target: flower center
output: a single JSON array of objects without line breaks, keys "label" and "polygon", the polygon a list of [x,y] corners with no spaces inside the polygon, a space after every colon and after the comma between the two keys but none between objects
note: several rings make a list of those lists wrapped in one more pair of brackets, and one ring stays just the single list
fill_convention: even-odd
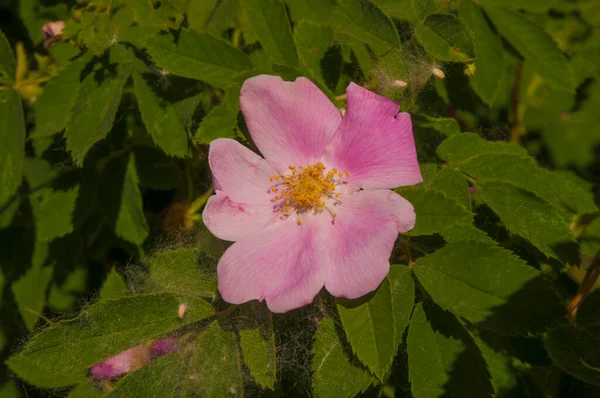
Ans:
[{"label": "flower center", "polygon": [[329,205],[334,206],[340,203],[340,193],[335,192],[337,185],[344,184],[344,179],[350,175],[347,171],[343,173],[335,169],[327,171],[324,163],[320,162],[303,167],[289,166],[290,174],[284,175],[280,174],[270,177],[270,182],[277,182],[269,191],[275,195],[271,201],[275,202],[274,211],[281,212],[283,218],[289,217],[294,211],[297,215],[297,223],[301,224],[300,214],[310,211],[317,213],[325,209],[332,215],[332,223],[337,215],[330,209]]}]

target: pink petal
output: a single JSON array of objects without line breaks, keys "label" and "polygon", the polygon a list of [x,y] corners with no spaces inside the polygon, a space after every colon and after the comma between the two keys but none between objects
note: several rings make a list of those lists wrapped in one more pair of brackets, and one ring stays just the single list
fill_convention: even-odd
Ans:
[{"label": "pink petal", "polygon": [[271,202],[263,204],[247,204],[234,201],[226,194],[218,189],[215,194],[209,198],[202,214],[202,219],[206,227],[210,230],[212,234],[221,239],[231,241],[236,241],[248,235],[253,235],[265,228],[266,225],[277,219],[277,215],[273,211],[273,205]]},{"label": "pink petal", "polygon": [[265,160],[233,139],[217,139],[211,142],[208,159],[213,176],[213,184],[215,188],[223,191],[233,200],[240,203],[270,203],[271,197],[268,191],[273,184],[268,178],[278,173]]},{"label": "pink petal", "polygon": [[351,82],[347,89],[347,111],[334,136],[327,146],[322,160],[330,167],[335,167],[343,171],[347,171],[351,174],[347,180],[350,187],[367,189],[388,188],[410,185],[422,182],[416,151],[410,116],[408,113],[398,113],[400,107],[394,102],[367,90]]},{"label": "pink petal", "polygon": [[409,231],[415,225],[415,214],[413,206],[401,196],[390,190],[366,190],[343,196],[341,205],[336,206],[337,215],[334,228],[326,234],[322,235],[322,239],[327,241],[327,256],[329,264],[325,287],[333,296],[355,298],[362,296],[376,289],[386,276],[389,270],[389,259],[398,234]]},{"label": "pink petal", "polygon": [[320,159],[327,144],[341,121],[340,113],[327,97],[308,79],[301,77],[294,82],[284,82],[279,76],[259,75],[246,80],[240,92],[240,105],[250,134],[254,142],[266,159],[281,172],[286,171],[289,165],[300,166],[316,163]]},{"label": "pink petal", "polygon": [[233,244],[220,259],[217,270],[220,293],[225,301],[235,304],[240,304],[254,299],[261,300],[265,299],[270,310],[274,312],[285,312],[309,304],[323,286],[327,270],[322,258],[322,249],[315,238],[322,227],[322,217],[309,217],[300,225],[291,217],[286,220],[279,220],[273,225],[258,233],[246,237]]}]

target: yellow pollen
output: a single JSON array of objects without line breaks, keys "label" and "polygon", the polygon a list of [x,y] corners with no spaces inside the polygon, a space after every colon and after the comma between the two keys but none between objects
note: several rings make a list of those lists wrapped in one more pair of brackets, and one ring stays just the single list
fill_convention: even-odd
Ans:
[{"label": "yellow pollen", "polygon": [[[288,166],[292,174],[282,175],[277,175],[270,177],[270,181],[282,181],[274,187],[271,188],[271,192],[278,193],[273,199],[274,202],[279,202],[277,205],[277,210],[287,217],[293,211],[299,214],[310,210],[317,212],[325,208],[326,204],[325,199],[330,198],[335,200],[339,199],[340,194],[335,192],[336,186],[342,183],[345,177],[349,176],[348,172],[343,173],[335,169],[327,171],[324,163],[320,162],[315,164],[310,164],[306,166]],[[299,216],[296,220],[299,226],[302,222]]]}]

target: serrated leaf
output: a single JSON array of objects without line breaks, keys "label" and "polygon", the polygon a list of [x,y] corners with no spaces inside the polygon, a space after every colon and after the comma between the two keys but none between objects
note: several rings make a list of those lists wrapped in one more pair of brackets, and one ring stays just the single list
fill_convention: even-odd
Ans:
[{"label": "serrated leaf", "polygon": [[469,78],[472,87],[479,97],[490,106],[494,106],[497,102],[501,91],[506,89],[501,78],[505,74],[506,68],[506,62],[504,50],[500,37],[493,32],[482,11],[470,0],[460,2],[460,14],[473,33],[477,58],[474,63],[475,69],[475,75]]},{"label": "serrated leaf", "polygon": [[136,22],[143,25],[148,26],[164,28],[165,27],[176,28],[184,17],[168,2],[162,2],[156,7],[156,3],[146,0],[129,0],[125,3],[133,12],[133,17]]},{"label": "serrated leaf", "polygon": [[564,322],[565,310],[560,299],[547,280],[536,270],[528,266],[525,262],[508,251],[491,243],[476,241],[460,241],[447,244],[444,248],[418,259],[413,268],[414,273],[435,302],[443,308],[463,317],[471,322],[500,333],[512,334],[539,333]]},{"label": "serrated leaf", "polygon": [[[208,317],[214,314],[213,307],[201,299],[169,293],[152,294],[133,296],[117,300],[101,301],[89,307],[73,320],[57,323],[41,331],[20,351],[9,358],[6,362],[12,371],[31,384],[41,387],[54,388],[69,386],[86,380],[86,371],[92,365],[135,345],[165,334],[191,323]],[[177,315],[178,305],[183,302],[187,304],[186,316],[181,320]]]},{"label": "serrated leaf", "polygon": [[521,146],[502,142],[487,141],[475,134],[469,133],[463,133],[451,137],[443,141],[438,147],[436,151],[440,158],[447,161],[457,162],[461,162],[473,157],[485,154],[507,154],[525,156],[527,155],[527,150]]},{"label": "serrated leaf", "polygon": [[385,375],[391,366],[395,353],[395,347],[396,334],[392,296],[389,279],[386,278],[375,292],[357,300],[336,299],[338,312],[349,343],[358,359],[363,363],[382,381]]},{"label": "serrated leaf", "polygon": [[433,0],[411,0],[412,7],[415,15],[419,21],[422,21],[428,16],[436,13],[445,6],[444,2],[437,1]]},{"label": "serrated leaf", "polygon": [[170,291],[211,298],[215,296],[217,289],[216,266],[216,260],[197,249],[189,248],[178,248],[180,249],[165,250],[157,252],[154,256],[149,259],[149,263],[151,274],[151,279],[163,289]]},{"label": "serrated leaf", "polygon": [[491,380],[496,396],[500,395],[506,391],[515,391],[518,387],[519,380],[517,374],[511,364],[511,358],[507,355],[500,351],[497,351],[480,339],[475,339],[475,341],[482,354],[491,376]]},{"label": "serrated leaf", "polygon": [[319,25],[305,21],[300,21],[295,25],[294,32],[294,36],[297,44],[299,57],[302,64],[316,81],[324,85],[333,91],[336,88],[342,71],[343,61],[340,46],[335,44],[334,32],[329,26]]},{"label": "serrated leaf", "polygon": [[448,137],[460,133],[460,127],[456,119],[447,117],[432,117],[428,115],[422,114],[418,115],[421,120],[418,119],[415,121],[419,126],[431,128],[439,132]]},{"label": "serrated leaf", "polygon": [[551,37],[543,28],[532,21],[525,15],[509,7],[499,6],[484,6],[485,11],[501,34],[512,44],[527,61],[534,65],[536,71],[551,84],[570,90],[574,89],[574,79],[570,64]]},{"label": "serrated leaf", "polygon": [[368,0],[338,0],[338,5],[334,8],[332,17],[335,28],[368,44],[377,52],[383,53],[393,47],[400,48],[399,36],[391,20],[372,2]]},{"label": "serrated leaf", "polygon": [[487,180],[477,182],[477,192],[491,209],[498,215],[509,231],[526,239],[548,257],[553,257],[565,262],[577,262],[572,251],[575,242],[572,236],[567,222],[556,211],[555,207],[532,193],[509,183],[497,180]]},{"label": "serrated leaf", "polygon": [[132,63],[119,57],[115,57],[117,62],[114,73],[109,69],[98,70],[88,75],[83,82],[80,88],[75,105],[72,108],[66,126],[67,147],[77,165],[81,166],[88,151],[99,141],[105,138],[112,128],[118,107],[120,103],[124,86],[132,71]]},{"label": "serrated leaf", "polygon": [[402,265],[391,265],[387,278],[390,284],[393,311],[394,315],[395,329],[396,333],[395,338],[395,347],[394,352],[396,352],[402,340],[403,334],[409,322],[415,299],[415,286],[411,271],[409,267]]},{"label": "serrated leaf", "polygon": [[154,37],[149,38],[146,43],[146,48],[153,61],[161,68],[176,75],[204,81],[215,86],[224,87],[228,86],[232,83],[232,79],[243,72],[252,69],[253,65],[248,56],[228,43],[206,34],[183,29],[180,34],[178,42],[174,43],[170,35]]},{"label": "serrated leaf", "polygon": [[568,218],[573,214],[583,214],[597,212],[597,207],[594,202],[591,186],[575,175],[565,171],[549,171],[538,166],[535,160],[522,151],[522,147],[500,142],[488,142],[473,134],[465,133],[445,140],[438,148],[438,154],[442,159],[451,161],[456,168],[478,181],[493,179],[506,182],[532,192],[551,203]]},{"label": "serrated leaf", "polygon": [[0,32],[0,80],[5,82],[10,83],[14,82],[15,78],[16,70],[16,64],[13,52],[9,42],[1,29]]},{"label": "serrated leaf", "polygon": [[99,295],[99,300],[112,300],[121,298],[127,296],[127,287],[125,282],[122,276],[118,273],[114,267],[113,267],[107,276],[100,290]]},{"label": "serrated leaf", "polygon": [[48,286],[52,278],[53,266],[45,266],[45,262],[48,254],[48,244],[37,241],[35,245],[31,266],[23,276],[12,284],[12,290],[17,304],[22,317],[28,330],[33,330],[37,323],[45,305]]},{"label": "serrated leaf", "polygon": [[14,89],[8,89],[0,92],[0,201],[0,205],[4,205],[15,192],[20,185],[22,180],[23,160],[25,156],[25,137],[26,135],[23,110],[19,93]]},{"label": "serrated leaf", "polygon": [[235,129],[237,125],[238,115],[240,111],[239,104],[239,93],[235,92],[227,92],[220,104],[215,107],[204,117],[195,133],[195,141],[199,144],[208,144],[213,140],[219,138],[233,138],[236,136]]},{"label": "serrated leaf", "polygon": [[78,97],[79,90],[81,85],[81,75],[83,70],[92,59],[91,53],[86,53],[70,63],[62,70],[55,75],[44,85],[42,93],[37,99],[34,104],[36,119],[36,124],[34,133],[36,137],[45,136],[49,136],[61,132],[66,126],[68,115]]},{"label": "serrated leaf", "polygon": [[600,249],[600,218],[595,218],[587,227],[584,233],[580,236],[581,244],[581,250],[583,254],[590,256],[594,256]]},{"label": "serrated leaf", "polygon": [[348,357],[337,334],[333,320],[325,317],[320,323],[314,338],[314,344],[312,350],[313,356],[311,368],[313,373],[312,382],[313,394],[318,398],[345,398],[353,397],[369,388],[376,380],[368,371],[357,364],[355,359]]},{"label": "serrated leaf", "polygon": [[442,192],[426,188],[417,188],[415,189],[404,189],[397,191],[414,206],[417,217],[415,227],[407,234],[412,236],[425,235],[430,235],[442,232],[454,226],[460,225],[467,226],[472,224],[472,212],[459,203]]},{"label": "serrated leaf", "polygon": [[31,195],[31,201],[33,210],[33,214],[36,221],[36,231],[37,239],[42,242],[48,242],[71,233],[74,229],[73,222],[73,217],[79,192],[79,185],[67,190],[60,190],[44,189]]},{"label": "serrated leaf", "polygon": [[423,23],[418,25],[415,29],[415,34],[419,41],[426,51],[436,58],[442,61],[457,62],[469,62],[475,58],[475,51],[472,34],[456,17],[444,14],[434,14],[428,16]]},{"label": "serrated leaf", "polygon": [[189,153],[188,137],[186,129],[182,124],[173,106],[169,103],[158,98],[156,93],[150,87],[140,72],[133,72],[134,89],[138,104],[142,117],[146,129],[151,136],[155,144],[158,146],[168,155],[180,157],[187,157]]},{"label": "serrated leaf", "polygon": [[458,397],[491,397],[493,393],[489,372],[480,352],[470,335],[453,315],[430,304],[418,304],[415,309],[410,323],[407,340],[409,377],[412,393],[415,398],[428,398],[445,396]]},{"label": "serrated leaf", "polygon": [[137,175],[135,160],[131,153],[124,178],[120,205],[116,221],[115,231],[118,236],[137,245],[141,245],[148,235],[149,229],[143,209],[143,201],[139,187],[139,179]]},{"label": "serrated leaf", "polygon": [[242,377],[242,365],[235,333],[231,331],[225,331],[218,322],[214,322],[208,329],[199,335],[192,349],[192,353],[189,364],[190,379],[196,380],[193,391],[196,396],[215,397],[229,396],[244,397],[244,389]]},{"label": "serrated leaf", "polygon": [[331,22],[330,19],[336,4],[335,0],[304,0],[300,1],[296,0],[286,0],[286,5],[289,10],[290,15],[295,24],[303,20],[323,24],[327,24]]},{"label": "serrated leaf", "polygon": [[298,57],[287,14],[282,0],[240,0],[240,4],[249,18],[253,28],[262,46],[267,52],[276,62],[288,65],[294,67],[298,67]]},{"label": "serrated leaf", "polygon": [[200,32],[207,32],[217,36],[227,29],[232,28],[236,26],[236,19],[240,13],[240,7],[239,0],[207,0],[203,1],[190,1],[188,7],[186,16],[189,24],[190,29]]},{"label": "serrated leaf", "polygon": [[256,382],[263,388],[275,389],[277,368],[275,340],[272,317],[271,313],[262,306],[259,309],[260,313],[249,312],[248,315],[250,325],[244,325],[239,329],[240,339],[240,343],[245,363]]},{"label": "serrated leaf", "polygon": [[480,0],[481,4],[485,6],[486,5],[500,6],[509,8],[512,7],[519,9],[523,9],[536,12],[545,12],[557,5],[561,0],[530,0],[526,1],[514,0]]},{"label": "serrated leaf", "polygon": [[600,337],[579,326],[569,325],[564,325],[553,330],[547,333],[544,340],[544,344],[547,351],[554,364],[569,374],[588,383],[595,385],[600,386]]},{"label": "serrated leaf", "polygon": [[428,188],[443,192],[448,197],[469,210],[471,210],[471,202],[468,193],[468,186],[466,178],[462,173],[450,168],[442,168],[435,174],[431,178],[426,184]]}]

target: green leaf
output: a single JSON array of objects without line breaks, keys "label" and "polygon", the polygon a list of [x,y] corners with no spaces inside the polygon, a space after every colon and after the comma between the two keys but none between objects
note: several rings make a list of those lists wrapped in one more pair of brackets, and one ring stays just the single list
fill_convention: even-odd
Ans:
[{"label": "green leaf", "polygon": [[460,133],[460,127],[456,119],[447,117],[442,117],[438,118],[434,117],[424,114],[420,114],[418,117],[424,119],[416,121],[419,125],[419,126],[431,128],[439,132],[448,137]]},{"label": "green leaf", "polygon": [[554,206],[535,195],[512,184],[498,180],[487,180],[477,182],[477,192],[492,210],[498,215],[509,231],[526,239],[548,257],[553,257],[566,262],[576,262],[568,251],[568,247],[573,246],[574,241],[567,223],[556,211]]},{"label": "green leaf", "polygon": [[11,46],[3,32],[0,29],[0,81],[8,83],[13,83],[15,79],[16,75],[16,64],[14,55]]},{"label": "green leaf", "polygon": [[193,391],[195,396],[208,397],[222,397],[227,396],[244,397],[242,374],[242,365],[235,333],[231,331],[225,331],[217,321],[210,325],[208,330],[199,335],[195,343],[194,350],[189,362],[190,372],[190,379],[196,380]]},{"label": "green leaf", "polygon": [[470,335],[453,315],[430,304],[418,304],[415,309],[410,323],[407,340],[409,378],[411,385],[412,394],[416,398],[426,398],[446,396],[455,397],[490,397],[493,392],[489,372],[481,354]]},{"label": "green leaf", "polygon": [[438,148],[438,154],[443,159],[452,161],[458,169],[478,181],[485,180],[499,180],[512,184],[529,191],[550,202],[570,219],[570,213],[577,214],[593,213],[597,210],[591,190],[591,186],[575,175],[565,171],[550,171],[540,168],[534,159],[526,155],[519,146],[500,142],[488,142],[473,134],[464,133],[444,141]]},{"label": "green leaf", "polygon": [[126,398],[138,396],[171,397],[184,397],[191,396],[184,393],[191,390],[191,382],[185,368],[185,364],[184,359],[181,354],[170,354],[151,361],[150,363],[139,369],[127,375],[118,382],[113,390],[109,393],[101,396],[113,398],[121,397]]},{"label": "green leaf", "polygon": [[487,141],[475,134],[469,133],[462,133],[445,140],[437,148],[437,153],[440,158],[447,161],[457,162],[461,162],[473,157],[480,156],[486,154],[507,154],[525,156],[527,155],[527,150],[521,146],[502,142],[497,142]]},{"label": "green leaf", "polygon": [[188,7],[188,11],[186,16],[189,24],[190,29],[200,32],[207,32],[217,36],[227,29],[236,27],[236,19],[240,13],[240,7],[239,0],[206,0],[202,1],[190,1]]},{"label": "green leaf", "polygon": [[442,168],[426,183],[426,187],[432,189],[443,192],[446,196],[455,201],[466,209],[471,210],[471,201],[469,197],[467,180],[463,174],[451,168]]},{"label": "green leaf", "polygon": [[586,230],[581,236],[581,250],[583,254],[590,256],[594,256],[600,249],[600,218],[597,218],[588,225]]},{"label": "green leaf", "polygon": [[504,49],[500,37],[493,32],[483,13],[471,0],[460,2],[460,14],[473,33],[477,58],[474,63],[475,69],[475,75],[469,78],[472,87],[479,97],[490,106],[494,106],[498,101],[501,91],[507,89],[503,84],[501,77],[505,74],[506,68],[506,62]]},{"label": "green leaf", "polygon": [[374,51],[383,53],[393,47],[400,48],[399,36],[391,20],[372,2],[368,0],[338,0],[338,5],[334,10],[332,18],[335,28],[368,44],[372,47]]},{"label": "green leaf", "polygon": [[312,366],[313,375],[312,384],[313,394],[318,398],[338,398],[353,397],[369,388],[376,380],[368,371],[360,366],[353,358],[349,358],[337,334],[333,320],[325,317],[320,323],[314,338]]},{"label": "green leaf", "polygon": [[261,44],[266,51],[276,62],[288,65],[294,67],[298,67],[298,57],[287,14],[282,0],[240,0],[240,4],[248,16]]},{"label": "green leaf", "polygon": [[456,17],[450,15],[440,14],[434,14],[428,16],[423,23],[418,25],[415,29],[415,35],[426,51],[436,58],[442,61],[457,62],[467,62],[472,61],[475,57],[475,51],[472,34]]},{"label": "green leaf", "polygon": [[104,394],[96,388],[92,382],[86,382],[81,384],[80,384],[72,390],[71,390],[67,396],[67,398],[100,398],[104,396]]},{"label": "green leaf", "polygon": [[335,0],[305,0],[301,1],[295,0],[286,0],[286,5],[289,10],[292,20],[297,23],[303,20],[321,24],[329,24],[331,21],[331,17],[336,4]]},{"label": "green leaf", "polygon": [[295,25],[294,34],[298,48],[298,52],[301,63],[305,67],[316,82],[320,83],[332,90],[336,89],[342,70],[343,60],[339,45],[336,46],[333,30],[327,26],[319,25],[305,21],[300,21]]},{"label": "green leaf", "polygon": [[445,6],[444,2],[437,1],[433,0],[411,0],[413,10],[416,17],[421,22],[428,16],[436,13]]},{"label": "green leaf", "polygon": [[118,273],[114,266],[108,274],[106,279],[103,284],[99,294],[101,300],[112,300],[121,298],[127,296],[127,287],[125,282],[122,276]]},{"label": "green leaf", "polygon": [[229,86],[235,76],[254,68],[248,56],[228,43],[208,35],[188,30],[182,30],[176,45],[170,35],[150,37],[146,43],[146,49],[153,60],[158,66],[175,75],[201,80],[213,85],[221,87]]},{"label": "green leaf", "polygon": [[[74,319],[55,324],[41,331],[19,352],[10,357],[6,362],[13,372],[31,384],[47,388],[59,388],[86,381],[86,371],[92,365],[135,345],[158,337],[191,323],[211,316],[214,312],[213,307],[201,299],[169,293],[154,294],[133,296],[116,300],[101,301],[89,307]],[[182,302],[187,305],[186,316],[181,320],[177,315],[177,309]]]},{"label": "green leaf", "polygon": [[239,106],[239,92],[235,90],[225,94],[225,96],[219,105],[215,107],[204,117],[195,133],[195,141],[199,144],[208,144],[215,139],[220,138],[233,138],[237,135],[235,131],[238,120],[238,115],[240,111]]},{"label": "green leaf", "polygon": [[549,332],[545,337],[544,343],[547,351],[554,364],[569,374],[588,383],[595,385],[600,386],[600,337],[579,326],[568,325],[564,325]]},{"label": "green leaf", "polygon": [[277,368],[276,363],[276,356],[275,337],[273,327],[272,314],[261,305],[258,310],[260,312],[248,312],[248,319],[252,324],[242,326],[239,330],[240,338],[240,343],[242,350],[245,364],[249,369],[251,374],[259,385],[263,388],[275,389]]},{"label": "green leaf", "polygon": [[561,0],[530,0],[526,1],[514,0],[480,0],[481,4],[485,6],[489,5],[496,6],[501,6],[506,8],[515,7],[513,8],[523,9],[536,12],[545,12],[552,8],[553,8],[561,2]]},{"label": "green leaf", "polygon": [[23,160],[25,156],[25,141],[26,135],[23,111],[20,96],[17,90],[13,89],[8,89],[0,92],[0,198],[0,204],[5,204],[10,197],[14,194],[21,183],[22,178]]},{"label": "green leaf", "polygon": [[386,278],[375,292],[357,300],[336,299],[338,312],[349,343],[359,360],[363,363],[382,381],[385,375],[390,368],[396,352],[395,342],[396,338],[394,311],[389,279]]},{"label": "green leaf", "polygon": [[175,292],[211,298],[215,297],[217,290],[216,265],[216,260],[197,249],[189,248],[178,248],[180,249],[164,250],[157,252],[154,256],[149,259],[149,263],[152,281],[165,290]]},{"label": "green leaf", "polygon": [[169,27],[174,28],[178,26],[183,17],[168,1],[160,2],[158,6],[153,2],[146,0],[127,0],[126,5],[130,7],[133,12],[133,19],[139,24],[156,27]]},{"label": "green leaf", "polygon": [[497,351],[479,339],[474,339],[485,361],[491,376],[491,380],[496,396],[502,394],[506,391],[516,391],[519,383],[519,379],[514,369],[511,365],[511,358],[507,355],[500,351]]},{"label": "green leaf", "polygon": [[139,70],[133,73],[134,88],[135,93],[144,124],[154,143],[158,146],[168,155],[180,157],[185,157],[189,156],[188,134],[185,128],[182,124],[173,106],[168,102],[160,99],[147,83]]},{"label": "green leaf", "polygon": [[387,277],[389,281],[391,292],[392,304],[396,335],[395,336],[395,346],[394,353],[402,341],[403,334],[409,322],[415,299],[415,286],[411,271],[409,267],[402,265],[391,265],[389,273]]},{"label": "green leaf", "polygon": [[79,185],[63,191],[46,188],[31,195],[33,212],[36,223],[36,231],[37,239],[43,242],[48,242],[71,233],[74,229],[73,222],[73,217],[77,199],[79,195]]},{"label": "green leaf", "polygon": [[135,160],[132,153],[129,158],[128,164],[124,178],[120,205],[115,227],[115,231],[118,236],[137,245],[141,245],[148,235],[149,229],[143,209],[143,202],[141,193],[139,187],[139,179],[137,175]]},{"label": "green leaf", "polygon": [[564,322],[565,311],[560,298],[540,272],[528,266],[525,262],[508,251],[491,243],[476,241],[457,241],[449,244],[435,252],[418,259],[413,268],[414,273],[435,302],[443,308],[463,317],[472,322],[500,333],[538,333]]},{"label": "green leaf", "polygon": [[508,7],[485,6],[485,11],[499,31],[519,52],[527,61],[533,64],[536,71],[551,84],[570,90],[574,89],[574,79],[570,64],[567,59],[557,46],[550,35],[540,26],[528,19],[526,15]]},{"label": "green leaf", "polygon": [[48,136],[61,132],[66,126],[69,113],[77,100],[79,91],[81,84],[80,78],[83,70],[89,63],[92,59],[91,53],[86,53],[70,63],[62,70],[45,84],[42,93],[36,100],[34,104],[36,119],[36,123],[34,135],[37,137]]},{"label": "green leaf", "polygon": [[28,330],[32,331],[35,327],[43,310],[46,301],[47,289],[52,277],[53,267],[49,266],[44,266],[48,253],[48,244],[37,241],[35,245],[31,266],[23,276],[12,284],[12,288],[15,299],[19,307],[19,311],[23,319]]},{"label": "green leaf", "polygon": [[115,72],[105,69],[98,70],[88,75],[83,82],[80,88],[76,102],[71,111],[66,126],[67,147],[77,165],[81,166],[88,151],[99,141],[105,138],[112,128],[117,110],[120,103],[124,86],[132,70],[132,63],[115,56],[116,60]]},{"label": "green leaf", "polygon": [[414,206],[417,217],[415,227],[407,234],[412,236],[425,235],[430,235],[442,232],[454,226],[459,225],[467,226],[472,224],[472,212],[463,205],[451,198],[441,191],[425,188],[418,188],[414,189],[402,189],[397,191]]}]

